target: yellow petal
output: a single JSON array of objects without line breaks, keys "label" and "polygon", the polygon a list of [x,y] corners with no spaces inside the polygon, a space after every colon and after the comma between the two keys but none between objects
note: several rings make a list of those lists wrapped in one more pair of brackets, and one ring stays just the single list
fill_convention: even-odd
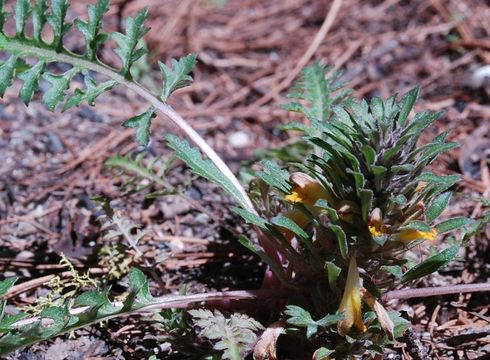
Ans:
[{"label": "yellow petal", "polygon": [[298,172],[291,174],[290,180],[293,184],[293,186],[291,194],[285,196],[286,200],[291,202],[296,203],[300,202],[306,205],[313,206],[319,198],[330,200],[330,197],[328,193],[325,189],[318,181],[306,174]]},{"label": "yellow petal", "polygon": [[338,323],[338,331],[343,337],[347,334],[353,326],[360,331],[365,332],[367,329],[363,322],[361,303],[361,282],[355,257],[353,256],[350,261],[348,272],[348,274],[343,296],[338,310],[344,314],[344,319]]},{"label": "yellow petal", "polygon": [[420,231],[413,229],[405,229],[401,231],[395,236],[395,240],[406,243],[416,240],[421,240],[419,239],[432,241],[433,240],[437,237],[438,233],[436,229],[435,228],[430,232],[426,232]]}]

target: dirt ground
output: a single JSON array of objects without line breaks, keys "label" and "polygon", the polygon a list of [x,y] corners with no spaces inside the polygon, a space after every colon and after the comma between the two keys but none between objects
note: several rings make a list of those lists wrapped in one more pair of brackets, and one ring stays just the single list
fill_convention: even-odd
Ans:
[{"label": "dirt ground", "polygon": [[[328,34],[314,42],[331,5],[330,0],[227,0],[221,6],[210,0],[113,0],[105,29],[118,30],[124,17],[145,6],[149,6],[148,66],[141,65],[139,81],[152,89],[160,84],[157,60],[166,61],[190,53],[198,53],[198,62],[194,75],[195,82],[170,100],[175,109],[201,133],[235,171],[256,157],[256,150],[286,144],[292,136],[277,129],[292,116],[280,108],[308,49],[313,50],[310,60],[321,60],[344,72],[343,77],[358,97],[388,96],[395,92],[402,93],[420,83],[422,91],[416,110],[445,110],[445,116],[427,132],[426,139],[445,130],[450,131],[449,139],[460,142],[461,147],[441,157],[432,167],[438,173],[464,176],[446,216],[462,215],[477,218],[489,210],[474,197],[490,199],[490,112],[490,2],[482,0],[344,0]],[[10,300],[10,304],[29,305],[45,293],[46,276],[66,271],[58,264],[62,252],[80,269],[92,268],[102,274],[108,269],[95,254],[105,241],[94,218],[97,211],[91,197],[102,194],[114,198],[114,205],[128,218],[151,229],[153,233],[141,246],[152,260],[163,252],[170,257],[155,267],[166,287],[152,283],[153,294],[176,293],[186,283],[189,293],[213,290],[258,289],[264,266],[237,243],[237,234],[247,230],[230,212],[231,201],[202,179],[185,187],[185,198],[170,196],[148,201],[140,194],[122,198],[120,187],[125,177],[103,166],[108,157],[135,151],[134,130],[121,128],[120,123],[148,106],[134,94],[118,89],[101,97],[96,108],[84,106],[64,113],[49,113],[39,101],[33,101],[27,109],[17,96],[19,83],[0,101],[0,268],[4,276],[18,275],[25,284]],[[389,306],[404,312],[414,325],[413,339],[392,348],[389,358],[488,359],[490,351],[490,310],[488,293],[392,301]],[[11,354],[8,359],[55,359],[142,358],[147,350],[161,345],[157,334],[147,332],[150,323],[124,317],[101,327],[96,326]],[[459,260],[418,284],[422,286],[488,282],[490,228],[461,251]],[[155,119],[151,151],[154,156],[169,158],[163,139],[165,132],[179,132],[165,118]],[[192,175],[177,161],[167,177],[176,188],[189,181]],[[73,1],[68,15],[75,17],[85,13],[86,0]],[[117,58],[109,47],[99,54],[106,62],[117,64]],[[68,47],[85,46],[74,37]],[[409,354],[414,348],[428,353]]]}]

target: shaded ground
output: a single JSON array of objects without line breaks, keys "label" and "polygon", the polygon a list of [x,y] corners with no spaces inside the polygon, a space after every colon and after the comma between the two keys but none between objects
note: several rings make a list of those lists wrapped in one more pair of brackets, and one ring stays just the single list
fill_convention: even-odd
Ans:
[{"label": "shaded ground", "polygon": [[[173,197],[146,202],[141,194],[123,200],[117,186],[125,179],[104,168],[106,157],[134,150],[133,131],[120,128],[119,123],[147,106],[132,94],[117,90],[99,100],[97,110],[86,107],[64,113],[50,114],[36,101],[27,110],[12,89],[0,103],[0,266],[6,276],[17,274],[25,281],[60,272],[59,255],[63,251],[77,266],[105,269],[93,252],[103,244],[91,196],[102,194],[115,198],[115,204],[125,216],[150,228],[154,234],[143,247],[152,259],[159,252],[170,252],[170,260],[155,267],[169,292],[177,292],[184,282],[192,292],[214,289],[238,289],[259,287],[262,267],[236,243],[236,234],[244,231],[230,213],[231,202],[204,181],[196,181],[185,189],[185,199]],[[343,77],[358,97],[387,96],[394,92],[402,93],[418,83],[423,87],[418,109],[445,110],[443,120],[427,132],[427,137],[445,130],[451,131],[448,139],[459,141],[463,146],[440,158],[433,168],[440,173],[460,173],[465,175],[457,197],[447,214],[479,217],[486,208],[468,199],[474,195],[489,199],[490,177],[488,165],[484,160],[490,147],[490,81],[478,76],[478,70],[490,63],[490,7],[487,1],[423,0],[354,1],[345,0],[333,26],[312,57],[345,70]],[[149,4],[151,30],[147,38],[152,66],[140,80],[150,87],[159,81],[156,62],[196,51],[200,61],[195,73],[195,82],[171,100],[176,109],[199,131],[237,172],[243,160],[253,159],[255,149],[286,143],[292,134],[281,133],[276,129],[291,116],[280,108],[291,83],[288,79],[316,35],[330,6],[330,1],[311,0],[230,0],[220,9],[210,1],[166,0]],[[441,359],[481,359],[490,351],[488,294],[469,295],[393,302],[394,307],[405,311],[415,325],[415,335],[431,353]],[[74,340],[58,340],[35,346],[12,358],[42,358],[72,352],[59,358],[81,358],[82,351],[86,356],[137,357],[158,343],[151,339],[139,340],[146,327],[127,318],[108,325],[81,331],[84,337]],[[420,286],[480,282],[488,281],[488,245],[489,231],[471,240],[470,246],[461,252],[461,260],[423,282]],[[116,30],[122,16],[133,14],[147,1],[113,1],[108,29]],[[159,117],[156,122],[151,150],[156,156],[169,155],[162,141],[164,132],[177,130]],[[33,281],[12,300],[18,305],[30,304],[43,292],[41,283]],[[177,162],[168,178],[176,186],[191,178]],[[73,17],[84,12],[87,1],[76,1],[71,8]],[[108,48],[100,55],[108,61],[118,61]],[[409,360],[406,344],[400,344],[395,350]],[[163,292],[153,283],[155,295]]]}]

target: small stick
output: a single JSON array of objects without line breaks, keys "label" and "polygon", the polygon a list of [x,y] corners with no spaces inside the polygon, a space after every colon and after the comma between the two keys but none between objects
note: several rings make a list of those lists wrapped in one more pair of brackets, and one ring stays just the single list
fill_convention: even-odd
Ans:
[{"label": "small stick", "polygon": [[395,290],[389,291],[382,296],[381,299],[386,302],[395,299],[405,299],[425,297],[432,296],[439,296],[444,295],[465,293],[482,292],[490,292],[490,283],[479,283],[475,284],[466,284],[446,286],[425,288],[405,289]]}]

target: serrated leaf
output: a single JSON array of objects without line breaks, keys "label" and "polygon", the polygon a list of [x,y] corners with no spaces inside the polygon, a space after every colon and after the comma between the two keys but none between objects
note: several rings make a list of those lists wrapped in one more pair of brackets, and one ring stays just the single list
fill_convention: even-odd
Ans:
[{"label": "serrated leaf", "polygon": [[291,186],[288,181],[289,179],[289,173],[286,169],[281,169],[279,165],[271,160],[265,160],[260,163],[264,170],[256,174],[265,181],[270,186],[278,189],[284,193],[289,193],[291,189]]},{"label": "serrated leaf", "polygon": [[139,40],[150,30],[143,25],[149,15],[146,7],[145,9],[140,10],[134,18],[130,17],[126,18],[125,30],[126,34],[116,32],[110,35],[116,42],[118,46],[115,50],[116,53],[120,58],[122,62],[121,74],[126,78],[130,78],[130,69],[133,63],[146,53],[145,49],[141,47],[137,47]]},{"label": "serrated leaf", "polygon": [[437,197],[431,204],[427,209],[425,213],[427,222],[430,223],[442,214],[442,212],[446,209],[449,204],[452,194],[452,192],[446,192]]},{"label": "serrated leaf", "polygon": [[339,249],[341,256],[345,259],[347,258],[348,252],[348,245],[346,235],[342,228],[340,226],[336,225],[331,225],[330,228],[334,233],[336,236]]},{"label": "serrated leaf", "polygon": [[412,268],[402,276],[401,281],[402,283],[414,280],[423,277],[432,273],[436,271],[444,266],[451,261],[457,256],[459,249],[460,248],[456,246],[454,246],[444,250],[440,253],[433,256],[427,259],[421,263],[417,265]]},{"label": "serrated leaf", "polygon": [[30,8],[30,0],[17,0],[14,6],[15,21],[16,29],[16,36],[21,37],[25,37],[25,25],[28,17],[29,17],[31,9]]},{"label": "serrated leaf", "polygon": [[5,63],[0,66],[0,97],[4,96],[5,92],[12,84],[12,79],[14,75],[15,71],[15,65],[17,60],[17,56],[11,56]]},{"label": "serrated leaf", "polygon": [[191,147],[187,141],[179,139],[176,135],[167,134],[166,139],[170,148],[174,149],[178,157],[186,163],[193,171],[197,175],[203,177],[212,182],[220,186],[227,194],[231,196],[237,201],[239,205],[245,208],[249,207],[242,195],[238,193],[233,183],[208,159],[203,159],[200,152],[197,148]]},{"label": "serrated leaf", "polygon": [[452,231],[458,229],[467,225],[472,221],[471,219],[463,217],[455,217],[442,222],[436,225],[436,229],[440,234]]},{"label": "serrated leaf", "polygon": [[340,313],[335,313],[337,314],[329,314],[318,320],[316,322],[319,326],[324,327],[328,327],[333,325],[337,323],[343,319],[344,317],[344,315]]},{"label": "serrated leaf", "polygon": [[286,320],[287,323],[301,328],[306,328],[306,334],[307,338],[311,338],[318,330],[318,324],[312,318],[309,312],[302,308],[298,306],[292,305],[288,305],[284,312],[288,317]]},{"label": "serrated leaf", "polygon": [[171,60],[171,67],[167,67],[165,64],[159,61],[158,63],[163,76],[164,81],[161,96],[162,101],[167,101],[169,96],[175,91],[186,86],[192,82],[193,78],[189,75],[193,69],[196,63],[197,54],[190,54],[184,57],[183,57],[178,60],[174,59]]},{"label": "serrated leaf", "polygon": [[72,25],[71,23],[65,23],[66,14],[69,4],[67,0],[51,0],[51,13],[47,15],[47,20],[53,29],[54,37],[52,45],[56,50],[56,51],[60,51],[63,45],[62,42],[64,36],[68,31]]},{"label": "serrated leaf", "polygon": [[201,329],[199,335],[208,338],[214,342],[214,349],[222,352],[222,359],[239,360],[244,358],[246,353],[250,351],[257,338],[255,333],[264,328],[261,324],[248,316],[243,314],[236,313],[227,318],[222,313],[217,310],[212,311],[208,310],[201,309],[197,310],[190,310],[189,313],[193,318],[194,325]]},{"label": "serrated leaf", "polygon": [[46,0],[38,0],[34,6],[32,10],[33,37],[34,40],[40,43],[42,39],[42,32],[43,28],[47,21],[46,14],[47,7]]},{"label": "serrated leaf", "polygon": [[116,80],[110,80],[103,83],[98,86],[93,79],[87,75],[83,78],[86,86],[86,91],[76,88],[74,95],[68,98],[63,107],[63,112],[73,107],[78,106],[83,102],[86,101],[89,105],[94,106],[97,97],[103,93],[111,89],[118,84]]},{"label": "serrated leaf", "polygon": [[28,105],[32,98],[35,92],[37,92],[39,88],[39,80],[45,68],[45,61],[38,61],[33,67],[26,71],[21,73],[16,76],[20,79],[24,81],[20,91],[20,96],[24,103]]},{"label": "serrated leaf", "polygon": [[18,277],[10,277],[0,282],[0,297],[4,296],[8,291],[15,283],[18,279]]},{"label": "serrated leaf", "polygon": [[148,280],[142,271],[134,267],[129,274],[129,282],[130,288],[135,290],[137,294],[137,298],[136,298],[138,302],[144,305],[153,303],[154,299],[150,292]]},{"label": "serrated leaf", "polygon": [[69,87],[71,80],[79,70],[75,68],[73,68],[60,75],[56,75],[49,73],[44,73],[43,78],[51,84],[51,87],[47,90],[43,96],[43,103],[46,104],[50,111],[54,111],[59,103],[63,100],[65,96],[65,92]]},{"label": "serrated leaf", "polygon": [[86,47],[85,56],[91,60],[95,59],[98,44],[102,42],[105,37],[100,32],[102,28],[102,20],[109,7],[109,0],[98,0],[97,5],[88,4],[88,21],[84,21],[79,19],[74,20],[75,25],[84,36],[86,41]]},{"label": "serrated leaf", "polygon": [[398,117],[397,122],[400,127],[403,127],[405,124],[409,114],[411,111],[419,95],[420,89],[418,86],[407,93],[404,97],[401,102],[401,108]]},{"label": "serrated leaf", "polygon": [[121,126],[128,128],[137,128],[136,135],[136,142],[141,145],[146,146],[149,144],[150,138],[150,130],[152,119],[156,116],[155,112],[155,108],[150,107],[147,111],[123,122]]}]

